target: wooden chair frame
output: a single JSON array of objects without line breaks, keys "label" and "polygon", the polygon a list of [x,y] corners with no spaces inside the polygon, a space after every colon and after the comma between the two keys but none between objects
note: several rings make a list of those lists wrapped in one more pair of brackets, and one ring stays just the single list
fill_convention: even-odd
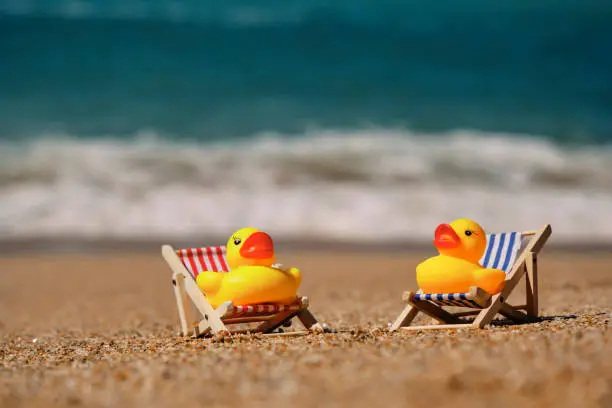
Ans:
[{"label": "wooden chair frame", "polygon": [[[552,233],[551,225],[546,224],[538,231],[527,231],[522,233],[523,237],[532,236],[518,257],[506,278],[504,287],[500,293],[491,296],[480,288],[474,287],[470,288],[471,297],[475,298],[477,302],[488,306],[483,308],[464,312],[451,313],[442,306],[426,300],[414,299],[415,292],[404,292],[402,300],[408,304],[391,326],[389,331],[404,330],[453,329],[466,328],[483,328],[491,323],[498,313],[515,322],[520,323],[532,322],[538,319],[538,272],[537,257]],[[526,302],[522,305],[513,306],[506,301],[523,276],[525,276],[526,288]],[[409,326],[420,311],[439,321],[438,325]],[[474,320],[470,322],[463,321],[462,317],[477,315]]]},{"label": "wooden chair frame", "polygon": [[[300,305],[298,309],[294,308],[278,312],[254,312],[244,316],[231,314],[234,307],[230,301],[214,309],[198,286],[195,280],[178,256],[176,251],[171,245],[163,245],[161,253],[163,257],[173,272],[173,283],[181,329],[181,335],[188,336],[190,324],[192,336],[196,337],[223,332],[227,333],[254,332],[272,335],[298,335],[313,331],[323,331],[323,328],[308,309],[308,300],[305,296],[300,298]],[[271,333],[278,328],[288,325],[295,316],[299,319],[307,331],[280,333]],[[227,327],[236,324],[253,323],[261,323],[254,329],[231,330]],[[201,316],[201,320],[196,318],[190,303],[194,306]]]}]

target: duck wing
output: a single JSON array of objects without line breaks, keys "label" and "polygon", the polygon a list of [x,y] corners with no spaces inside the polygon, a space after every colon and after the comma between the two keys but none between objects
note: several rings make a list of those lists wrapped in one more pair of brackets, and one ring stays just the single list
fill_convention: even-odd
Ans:
[{"label": "duck wing", "polygon": [[204,271],[197,275],[196,281],[199,287],[204,293],[208,297],[212,297],[218,292],[220,288],[225,274],[216,272]]},{"label": "duck wing", "polygon": [[482,268],[474,270],[473,274],[476,285],[489,293],[489,294],[494,295],[500,292],[503,288],[506,279],[506,275],[503,270],[496,269]]}]

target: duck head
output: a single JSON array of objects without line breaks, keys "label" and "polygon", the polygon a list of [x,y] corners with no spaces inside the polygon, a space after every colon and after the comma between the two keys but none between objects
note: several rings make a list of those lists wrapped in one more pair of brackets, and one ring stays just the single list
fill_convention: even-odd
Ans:
[{"label": "duck head", "polygon": [[442,255],[460,258],[474,263],[478,263],[484,253],[486,246],[486,234],[482,227],[474,221],[467,219],[458,219],[448,224],[441,224],[436,228],[433,241],[434,245]]},{"label": "duck head", "polygon": [[228,240],[226,247],[226,256],[229,268],[234,269],[243,266],[271,266],[275,260],[274,244],[272,238],[266,233],[254,228],[244,228],[235,232]]}]

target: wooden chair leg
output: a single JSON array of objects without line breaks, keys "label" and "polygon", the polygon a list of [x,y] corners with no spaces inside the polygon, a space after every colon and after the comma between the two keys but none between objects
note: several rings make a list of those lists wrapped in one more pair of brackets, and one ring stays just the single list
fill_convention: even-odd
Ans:
[{"label": "wooden chair leg", "polygon": [[510,305],[506,303],[502,303],[499,313],[511,320],[515,322],[520,323],[533,322],[535,318],[524,313],[520,312]]},{"label": "wooden chair leg", "polygon": [[307,309],[303,309],[297,313],[297,317],[305,328],[309,330],[319,331],[323,331],[323,328],[312,313]]},{"label": "wooden chair leg", "polygon": [[522,277],[525,273],[525,257],[529,254],[524,254],[520,260],[517,263],[509,275],[501,292],[493,296],[489,307],[483,310],[474,320],[474,324],[480,328],[482,328],[493,321],[494,317],[499,313],[506,299],[514,289]]},{"label": "wooden chair leg", "polygon": [[501,293],[493,296],[490,306],[488,308],[484,309],[478,314],[473,323],[476,326],[481,329],[488,324],[490,324],[495,316],[500,310],[503,303],[503,297]]},{"label": "wooden chair leg", "polygon": [[474,320],[473,325],[481,329],[492,322],[497,313],[499,313],[512,320],[518,322],[531,322],[535,321],[534,317],[520,312],[514,307],[504,302],[503,292],[492,297],[492,303],[488,308],[481,311]]},{"label": "wooden chair leg", "polygon": [[289,311],[285,312],[281,312],[274,316],[273,318],[262,323],[257,327],[255,331],[265,333],[271,332],[282,325],[286,321],[292,318],[296,315],[296,311]]},{"label": "wooden chair leg", "polygon": [[189,333],[189,325],[193,323],[194,319],[192,308],[185,290],[184,277],[182,274],[174,274],[172,282],[173,284],[181,328],[181,334],[186,337]]},{"label": "wooden chair leg", "polygon": [[212,326],[208,320],[209,319],[203,319],[199,322],[194,324],[193,327],[193,337],[198,337],[203,336],[208,334],[213,330]]},{"label": "wooden chair leg", "polygon": [[527,257],[525,266],[526,268],[526,294],[527,312],[530,316],[537,317],[539,313],[538,296],[538,281],[537,260],[537,256],[533,253],[529,253]]},{"label": "wooden chair leg", "polygon": [[395,331],[402,327],[410,325],[419,312],[417,308],[409,304],[404,309],[398,317],[389,328],[390,331]]}]

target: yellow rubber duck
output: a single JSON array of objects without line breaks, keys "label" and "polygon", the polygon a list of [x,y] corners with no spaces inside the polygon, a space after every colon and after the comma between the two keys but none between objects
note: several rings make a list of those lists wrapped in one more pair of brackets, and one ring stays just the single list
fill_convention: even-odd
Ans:
[{"label": "yellow rubber duck", "polygon": [[433,242],[440,255],[428,259],[417,266],[416,275],[418,286],[424,293],[457,293],[468,292],[471,286],[477,286],[493,295],[502,290],[506,276],[502,270],[485,268],[478,264],[486,248],[486,233],[480,225],[470,219],[458,219],[449,224],[441,224],[436,228]]},{"label": "yellow rubber duck", "polygon": [[289,304],[295,302],[297,295],[297,290],[301,282],[301,272],[296,268],[283,269],[273,266],[275,259],[274,245],[271,237],[266,233],[254,228],[244,228],[235,232],[229,239],[226,246],[226,258],[230,271],[226,273],[202,272],[197,277],[197,284],[205,294],[211,305],[215,308],[226,302],[230,301],[235,305],[244,305],[264,303],[283,304]]}]

